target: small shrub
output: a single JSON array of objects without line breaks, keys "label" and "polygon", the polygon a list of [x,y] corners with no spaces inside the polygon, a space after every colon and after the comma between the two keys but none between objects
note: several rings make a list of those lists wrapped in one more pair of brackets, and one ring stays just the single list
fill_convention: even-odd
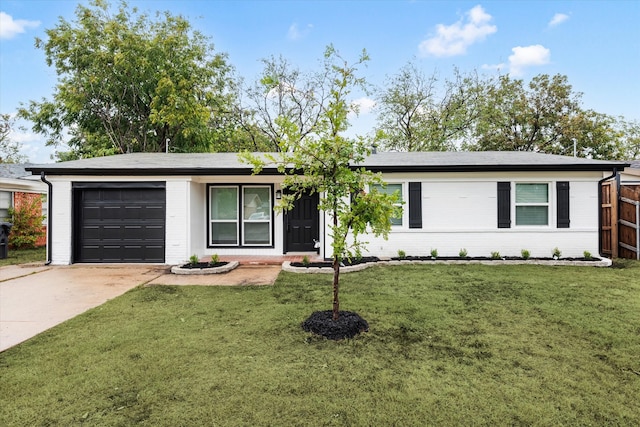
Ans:
[{"label": "small shrub", "polygon": [[189,259],[190,264],[195,266],[196,265],[199,263],[199,257],[195,254],[193,254]]},{"label": "small shrub", "polygon": [[585,250],[583,253],[584,258],[588,260],[591,260],[592,259],[592,255],[589,251]]},{"label": "small shrub", "polygon": [[303,266],[308,267],[310,263],[309,257],[306,254],[304,257],[303,255],[302,262]]},{"label": "small shrub", "polygon": [[211,264],[216,264],[220,262],[218,254],[213,254],[211,257]]},{"label": "small shrub", "polygon": [[530,251],[526,249],[522,249],[521,252],[521,257],[525,260],[529,259],[530,257]]},{"label": "small shrub", "polygon": [[466,258],[468,255],[467,249],[463,248],[459,250],[459,257],[464,258]]},{"label": "small shrub", "polygon": [[558,259],[560,258],[562,253],[559,249],[558,247],[555,247],[552,252],[552,255],[554,259]]},{"label": "small shrub", "polygon": [[438,256],[438,250],[436,249],[431,249],[431,252],[430,253],[432,258],[437,258]]},{"label": "small shrub", "polygon": [[406,257],[406,252],[403,250],[398,250],[397,252],[399,260],[400,259],[405,259]]},{"label": "small shrub", "polygon": [[42,201],[41,197],[35,197],[33,198],[24,200],[18,208],[9,208],[8,211],[10,221],[13,225],[9,237],[9,244],[12,248],[19,249],[33,249],[40,238],[46,234],[42,224],[45,217],[40,213]]},{"label": "small shrub", "polygon": [[491,259],[496,260],[501,259],[501,256],[499,251],[494,251],[492,252],[491,253]]}]

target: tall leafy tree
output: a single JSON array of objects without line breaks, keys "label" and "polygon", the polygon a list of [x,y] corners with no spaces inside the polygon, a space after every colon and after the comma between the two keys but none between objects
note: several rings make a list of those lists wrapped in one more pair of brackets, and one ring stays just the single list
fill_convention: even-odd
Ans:
[{"label": "tall leafy tree", "polygon": [[52,100],[33,101],[19,111],[22,117],[32,121],[34,131],[45,135],[49,145],[59,145],[66,140],[72,151],[65,157],[88,157],[128,152],[197,151],[214,150],[235,125],[233,118],[234,87],[232,70],[224,54],[216,53],[206,37],[193,29],[186,19],[166,12],[152,17],[122,3],[113,15],[106,0],[93,0],[86,6],[78,5],[74,22],[60,18],[56,26],[46,31],[46,40],[36,39],[36,46],[44,51],[48,65],[54,67],[59,78]]},{"label": "tall leafy tree", "polygon": [[[320,200],[318,208],[328,215],[329,234],[332,241],[333,289],[333,320],[339,319],[339,278],[341,261],[346,257],[358,256],[364,243],[360,239],[363,233],[387,236],[390,229],[392,216],[397,215],[398,208],[394,206],[398,196],[384,194],[375,190],[374,184],[382,184],[380,175],[355,166],[362,161],[369,152],[369,144],[364,139],[351,139],[343,135],[349,126],[348,115],[354,112],[354,107],[349,98],[353,91],[365,84],[365,80],[358,76],[358,68],[368,60],[367,53],[363,52],[357,63],[351,64],[344,60],[333,47],[329,45],[325,52],[322,70],[310,79],[305,79],[302,87],[308,103],[312,105],[316,115],[310,122],[300,122],[299,117],[284,110],[274,117],[272,126],[276,131],[279,154],[262,157],[246,153],[241,157],[253,164],[255,173],[259,173],[267,163],[275,164],[285,175],[284,186],[287,190],[278,209],[289,210],[295,200],[305,193],[318,193]],[[277,94],[283,96],[282,105],[299,103],[293,98],[299,95],[295,87]],[[280,86],[285,82],[263,78],[261,82],[267,91]]]},{"label": "tall leafy tree", "polygon": [[385,86],[378,91],[377,101],[378,119],[376,134],[378,142],[386,149],[402,151],[446,151],[455,150],[477,116],[477,111],[480,82],[476,73],[464,75],[455,69],[452,78],[445,79],[441,82],[436,73],[425,75],[414,63],[410,62],[400,69],[398,73],[387,79]]},{"label": "tall leafy tree", "polygon": [[0,163],[19,163],[27,161],[26,157],[20,153],[21,148],[21,144],[17,141],[11,139],[10,135],[15,125],[15,118],[8,114],[0,114]]},{"label": "tall leafy tree", "polygon": [[575,92],[564,75],[551,76],[542,74],[532,78],[528,84],[519,79],[513,79],[507,75],[501,77],[496,81],[487,81],[479,101],[479,116],[470,132],[470,138],[466,141],[465,148],[472,150],[531,151],[565,155],[574,155],[598,159],[616,159],[626,156],[620,136],[615,130],[615,121],[613,117],[590,110],[584,110],[581,106],[581,93]]}]

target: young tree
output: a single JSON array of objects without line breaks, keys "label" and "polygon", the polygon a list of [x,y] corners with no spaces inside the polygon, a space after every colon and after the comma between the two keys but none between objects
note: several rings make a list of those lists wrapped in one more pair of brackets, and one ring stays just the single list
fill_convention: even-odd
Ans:
[{"label": "young tree", "polygon": [[183,17],[157,13],[153,19],[122,2],[116,14],[111,13],[109,3],[104,0],[91,0],[88,6],[79,5],[76,10],[76,21],[69,22],[61,17],[56,27],[46,30],[47,40],[36,39],[36,47],[44,50],[47,64],[54,67],[58,75],[58,82],[52,100],[32,101],[20,110],[21,117],[33,121],[33,130],[46,136],[49,145],[58,145],[70,136],[68,144],[73,152],[67,158],[96,156],[127,152],[208,151],[217,144],[221,129],[232,125],[234,95],[232,70],[224,54],[213,54],[213,47],[205,36],[193,29]]},{"label": "young tree", "polygon": [[[396,195],[387,195],[375,190],[374,184],[383,184],[379,175],[357,166],[370,151],[365,139],[351,139],[343,136],[349,125],[348,116],[355,108],[349,101],[350,94],[365,83],[364,79],[357,76],[358,68],[369,59],[365,51],[354,65],[348,64],[331,45],[325,51],[323,67],[320,74],[306,80],[304,87],[310,103],[317,109],[317,116],[309,128],[302,129],[300,123],[286,112],[275,117],[271,124],[278,135],[279,154],[261,157],[248,153],[241,155],[244,160],[253,164],[255,173],[259,173],[267,163],[275,164],[281,172],[286,174],[284,182],[285,193],[278,209],[289,210],[296,199],[307,192],[320,194],[319,208],[329,216],[329,234],[332,240],[333,289],[333,304],[332,317],[334,321],[339,319],[339,285],[340,265],[343,258],[359,256],[364,243],[360,238],[366,231],[386,238],[390,229],[392,216],[397,215]],[[281,85],[279,81],[262,79],[266,91]],[[290,98],[297,93],[294,87],[281,94],[287,98],[286,102],[296,102]]]},{"label": "young tree", "polygon": [[8,114],[0,114],[0,163],[21,163],[26,161],[26,156],[20,154],[21,145],[19,142],[11,140],[10,135],[11,132],[15,123],[15,118]]}]

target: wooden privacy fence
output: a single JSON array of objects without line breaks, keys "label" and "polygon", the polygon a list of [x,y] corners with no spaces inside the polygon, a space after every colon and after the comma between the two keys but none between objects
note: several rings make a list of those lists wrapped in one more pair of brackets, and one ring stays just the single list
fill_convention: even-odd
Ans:
[{"label": "wooden privacy fence", "polygon": [[613,258],[640,259],[640,185],[621,185],[618,190],[616,180],[603,182],[601,189],[601,254]]}]

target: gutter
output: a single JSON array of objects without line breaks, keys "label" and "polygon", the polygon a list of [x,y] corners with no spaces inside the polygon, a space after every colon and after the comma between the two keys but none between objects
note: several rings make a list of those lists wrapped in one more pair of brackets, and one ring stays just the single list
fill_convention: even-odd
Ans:
[{"label": "gutter", "polygon": [[[602,183],[616,177],[616,186],[619,187],[620,181],[620,177],[617,168],[614,167],[612,175],[606,177],[598,181],[598,218],[599,224],[598,235],[599,241],[598,239],[599,246],[598,251],[600,256],[602,256],[601,250],[602,248]],[[612,259],[613,257],[613,247],[612,249]]]},{"label": "gutter", "polygon": [[45,177],[45,173],[43,170],[40,175],[41,181],[48,185],[47,210],[48,208],[47,217],[47,259],[44,265],[50,265],[52,261],[52,204],[52,183],[48,181]]}]

